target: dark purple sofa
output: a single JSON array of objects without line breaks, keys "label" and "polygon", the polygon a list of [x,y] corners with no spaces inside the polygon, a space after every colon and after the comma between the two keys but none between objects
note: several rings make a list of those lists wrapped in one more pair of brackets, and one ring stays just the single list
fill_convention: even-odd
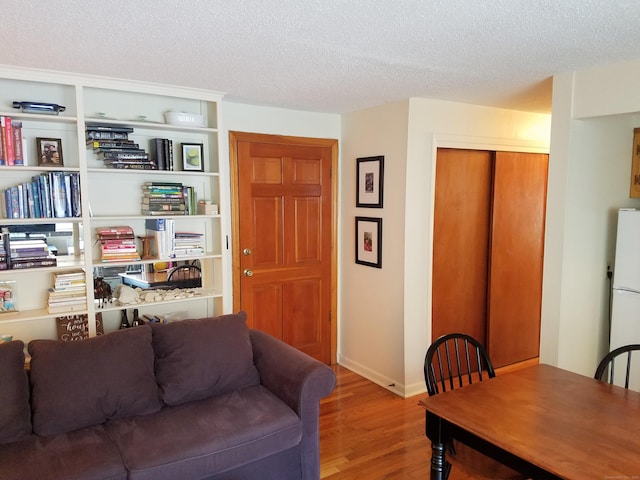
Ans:
[{"label": "dark purple sofa", "polygon": [[31,358],[30,374],[25,373],[22,341],[0,344],[0,476],[3,480],[60,479],[68,480],[141,479],[153,480],[224,479],[319,479],[319,400],[329,394],[335,386],[335,374],[330,368],[265,333],[247,328],[245,313],[137,327],[71,343],[36,339],[27,345]]}]

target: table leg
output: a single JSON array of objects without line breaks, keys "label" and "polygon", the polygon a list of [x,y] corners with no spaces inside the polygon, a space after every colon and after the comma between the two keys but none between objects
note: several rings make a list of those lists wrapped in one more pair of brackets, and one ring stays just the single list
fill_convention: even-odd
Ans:
[{"label": "table leg", "polygon": [[451,464],[446,459],[446,445],[443,443],[437,443],[433,442],[432,445],[431,468],[430,477],[431,480],[447,480],[451,469]]}]

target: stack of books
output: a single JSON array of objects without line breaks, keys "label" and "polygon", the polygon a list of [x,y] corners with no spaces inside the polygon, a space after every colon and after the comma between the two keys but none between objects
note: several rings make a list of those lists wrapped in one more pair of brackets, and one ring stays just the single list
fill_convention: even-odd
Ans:
[{"label": "stack of books", "polygon": [[80,177],[78,172],[51,171],[34,176],[30,180],[19,183],[4,190],[4,194],[0,200],[4,202],[4,211],[6,218],[14,219],[23,218],[54,218],[81,217]]},{"label": "stack of books", "polygon": [[149,143],[150,157],[158,170],[174,171],[174,164],[173,141],[165,138],[152,138]]},{"label": "stack of books", "polygon": [[9,269],[21,269],[43,267],[57,266],[57,258],[51,254],[44,239],[17,239],[9,238]]},{"label": "stack of books", "polygon": [[175,182],[149,182],[144,183],[142,186],[143,195],[142,199],[141,210],[143,215],[186,215],[186,204],[183,183]]},{"label": "stack of books", "polygon": [[98,159],[103,160],[104,164],[110,168],[127,169],[156,169],[154,162],[149,159],[149,154],[137,144],[128,138],[128,135],[134,131],[133,127],[89,122],[86,125],[86,142],[88,148],[92,148]]},{"label": "stack of books", "polygon": [[70,311],[87,310],[86,283],[85,274],[82,270],[64,273],[54,273],[54,283],[53,287],[49,289],[49,294],[47,303],[48,313],[56,313]]},{"label": "stack of books", "polygon": [[112,227],[97,228],[97,238],[100,243],[101,253],[101,258],[102,262],[135,261],[140,260],[140,256],[137,250],[134,231],[130,226],[116,226]]},{"label": "stack of books", "polygon": [[186,232],[175,232],[173,256],[176,258],[196,256],[204,254],[204,248],[203,235],[198,233]]},{"label": "stack of books", "polygon": [[7,116],[0,116],[0,165],[5,165],[9,166],[18,165],[26,165],[24,155],[22,127],[22,122]]}]

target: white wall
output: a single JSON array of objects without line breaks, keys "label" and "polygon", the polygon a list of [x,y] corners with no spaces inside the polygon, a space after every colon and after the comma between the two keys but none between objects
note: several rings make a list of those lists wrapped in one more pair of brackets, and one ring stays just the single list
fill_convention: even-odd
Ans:
[{"label": "white wall", "polygon": [[629,199],[633,128],[640,126],[640,61],[555,76],[554,81],[551,146],[546,239],[541,342],[541,361],[592,377],[599,360],[608,349],[608,326],[609,284],[606,274],[607,265],[613,266],[615,246],[616,212],[621,207],[640,207],[640,199]]},{"label": "white wall", "polygon": [[[431,295],[432,219],[434,187],[435,155],[437,147],[488,148],[497,150],[548,151],[550,116],[448,102],[422,99],[411,99],[407,102],[382,106],[342,116],[343,159],[342,184],[343,213],[342,266],[341,289],[343,293],[340,329],[340,362],[358,373],[404,396],[425,392],[422,368],[424,354],[431,340]],[[372,155],[385,155],[385,206],[380,212],[355,208],[355,158]],[[377,270],[353,264],[353,216],[371,214],[383,217],[383,269]]]},{"label": "white wall", "polygon": [[[342,299],[340,307],[338,359],[339,363],[383,386],[401,394],[404,388],[403,335],[404,243],[405,229],[404,216],[405,200],[407,128],[409,101],[381,106],[344,115],[342,121],[341,221],[341,274],[339,283]],[[384,155],[383,209],[356,208],[356,158]],[[382,217],[382,269],[355,264],[355,216]]]}]

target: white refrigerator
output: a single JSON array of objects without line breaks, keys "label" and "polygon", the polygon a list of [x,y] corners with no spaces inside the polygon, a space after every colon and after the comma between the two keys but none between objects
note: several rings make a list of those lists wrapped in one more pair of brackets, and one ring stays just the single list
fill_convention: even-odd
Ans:
[{"label": "white refrigerator", "polygon": [[[630,209],[620,209],[618,213],[618,222],[613,280],[610,343],[610,351],[626,344],[640,344],[640,210]],[[629,388],[640,392],[640,358],[636,358],[632,364],[630,384]],[[617,359],[614,378],[614,383],[624,386],[624,376],[626,372],[626,355]]]}]

